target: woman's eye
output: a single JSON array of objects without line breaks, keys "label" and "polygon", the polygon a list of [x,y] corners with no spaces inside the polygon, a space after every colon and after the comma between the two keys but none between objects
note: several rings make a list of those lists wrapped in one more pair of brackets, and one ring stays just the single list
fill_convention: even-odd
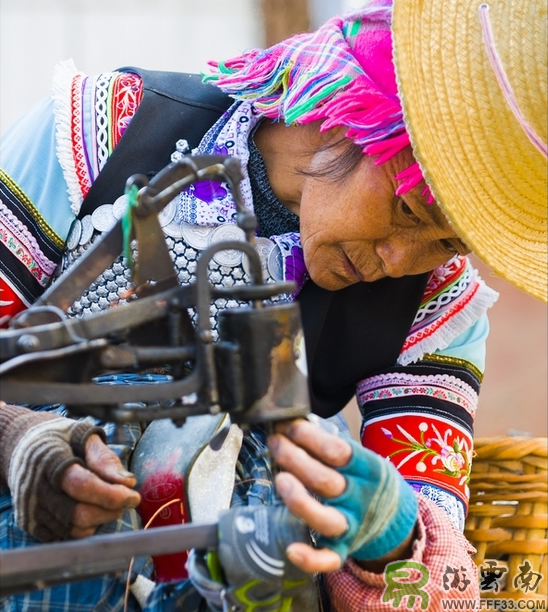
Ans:
[{"label": "woman's eye", "polygon": [[459,254],[459,252],[456,246],[449,240],[448,240],[443,239],[439,241],[445,250],[450,252],[455,255]]},{"label": "woman's eye", "polygon": [[400,200],[400,209],[403,215],[408,219],[416,223],[420,222],[421,220],[405,202],[406,201]]}]

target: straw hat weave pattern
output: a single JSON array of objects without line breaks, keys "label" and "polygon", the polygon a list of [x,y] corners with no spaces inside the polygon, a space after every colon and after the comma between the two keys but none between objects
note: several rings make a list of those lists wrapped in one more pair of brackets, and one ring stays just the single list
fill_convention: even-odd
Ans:
[{"label": "straw hat weave pattern", "polygon": [[547,301],[547,14],[547,0],[395,0],[393,21],[394,53],[399,92],[406,124],[417,160],[436,199],[461,237],[476,254],[497,273],[537,298]]}]

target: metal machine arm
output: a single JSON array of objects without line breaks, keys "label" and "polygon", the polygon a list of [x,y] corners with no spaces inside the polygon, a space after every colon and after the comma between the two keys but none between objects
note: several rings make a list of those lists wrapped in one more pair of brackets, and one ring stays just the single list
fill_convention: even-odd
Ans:
[{"label": "metal machine arm", "polygon": [[[139,188],[136,204],[99,240],[29,309],[12,320],[8,329],[0,331],[0,377],[4,402],[34,404],[65,403],[75,415],[92,415],[104,421],[119,423],[169,418],[180,426],[188,416],[228,411],[232,421],[244,426],[303,416],[309,412],[307,378],[297,367],[302,335],[298,306],[294,303],[267,305],[263,301],[294,290],[293,283],[263,283],[261,260],[254,246],[255,217],[245,208],[239,186],[243,171],[235,158],[188,156],[164,169],[150,181],[140,174],[129,178],[126,192]],[[144,532],[97,536],[83,540],[1,552],[0,561],[0,591],[4,594],[82,578],[106,572],[120,571],[130,556],[169,553],[197,546],[206,547],[216,544],[216,526],[184,525]],[[237,209],[237,221],[247,240],[218,243],[203,251],[197,265],[196,283],[180,287],[157,215],[179,192],[197,181],[211,180],[229,183]],[[133,294],[130,300],[102,312],[79,318],[67,318],[66,311],[83,292],[122,252],[124,244],[123,221],[130,230],[124,239],[136,241],[136,265],[133,271]],[[208,263],[217,250],[240,249],[249,259],[251,284],[215,289],[208,280]],[[168,364],[172,375],[160,384],[103,386],[95,380],[102,373],[140,371]],[[214,343],[210,320],[210,302],[220,297],[249,302],[249,306],[225,310],[219,314],[219,340]],[[195,328],[190,322],[190,307],[198,314]]]}]

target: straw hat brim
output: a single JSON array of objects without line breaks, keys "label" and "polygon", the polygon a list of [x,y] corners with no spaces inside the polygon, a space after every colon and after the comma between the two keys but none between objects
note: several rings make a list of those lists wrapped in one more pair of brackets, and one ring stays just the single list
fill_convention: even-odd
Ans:
[{"label": "straw hat brim", "polygon": [[[524,124],[545,148],[547,140],[547,0],[490,0],[488,7],[477,0],[395,0],[393,20],[394,54],[399,93],[406,123],[416,158],[437,201],[461,238],[493,271],[533,296],[547,301],[547,165],[545,156],[528,136]],[[479,17],[482,10],[492,33],[495,48],[517,104],[512,107],[502,89],[488,52],[489,40]]]}]

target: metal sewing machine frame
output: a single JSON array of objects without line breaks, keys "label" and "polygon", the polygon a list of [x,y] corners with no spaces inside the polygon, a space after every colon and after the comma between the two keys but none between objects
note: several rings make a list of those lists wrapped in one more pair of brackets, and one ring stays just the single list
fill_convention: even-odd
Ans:
[{"label": "metal sewing machine frame", "polygon": [[[135,205],[76,262],[34,305],[11,321],[8,329],[0,331],[0,365],[1,397],[6,402],[18,404],[65,403],[73,415],[91,415],[107,422],[121,423],[169,418],[179,426],[190,416],[227,412],[241,426],[303,416],[309,413],[307,377],[297,368],[298,352],[304,350],[298,305],[294,302],[268,306],[262,301],[294,291],[294,283],[282,282],[264,284],[261,261],[254,244],[255,216],[245,208],[240,190],[242,171],[238,159],[215,156],[187,156],[163,169],[150,182],[143,174],[128,178],[126,193],[138,189]],[[5,551],[0,556],[0,591],[3,595],[111,572],[124,572],[131,557],[171,553],[195,547],[214,547],[217,540],[216,524],[194,526],[190,524],[137,532],[96,536],[83,540]],[[209,180],[228,183],[237,208],[236,223],[244,231],[246,241],[218,242],[202,252],[197,264],[196,283],[181,287],[157,216],[172,199],[193,183]],[[83,318],[67,318],[66,311],[122,252],[125,243],[134,249],[133,289],[126,302]],[[241,250],[248,259],[251,283],[222,288],[213,287],[208,280],[208,264],[215,253],[222,250]],[[167,365],[171,376],[155,385],[100,385],[95,378],[101,374],[144,370]],[[251,303],[248,307],[227,309],[218,315],[218,341],[214,342],[210,320],[210,303],[219,297]],[[188,308],[196,309],[196,325],[192,324]]]}]

